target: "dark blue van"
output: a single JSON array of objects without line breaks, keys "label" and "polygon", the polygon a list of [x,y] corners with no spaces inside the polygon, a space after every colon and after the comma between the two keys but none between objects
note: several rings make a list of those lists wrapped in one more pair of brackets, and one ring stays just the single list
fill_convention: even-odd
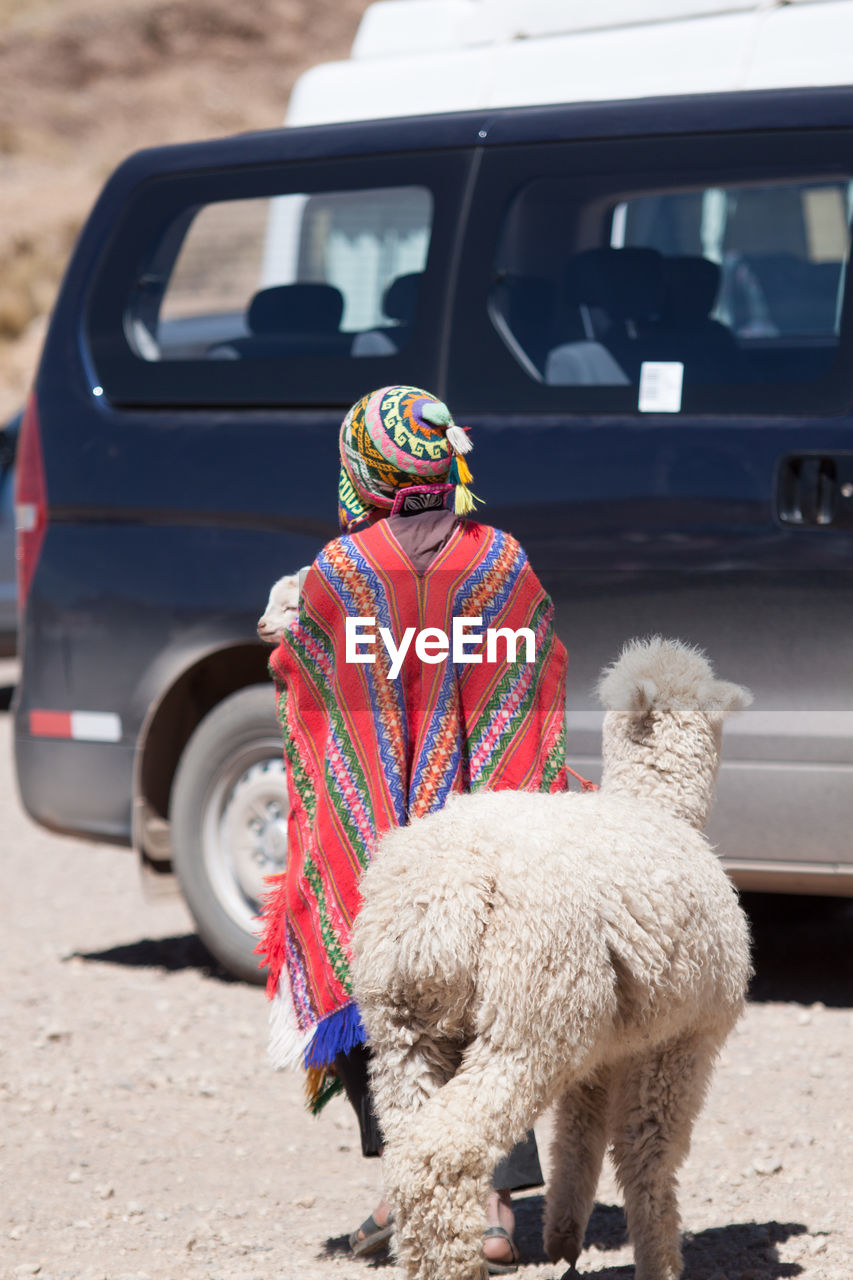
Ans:
[{"label": "dark blue van", "polygon": [[264,876],[284,866],[287,804],[267,657],[254,629],[273,580],[306,564],[336,531],[337,432],[345,408],[369,389],[400,381],[430,388],[473,430],[476,483],[487,520],[516,534],[557,605],[558,629],[570,652],[568,707],[570,763],[594,773],[602,721],[591,692],[599,671],[628,638],[657,631],[699,644],[725,675],[754,689],[755,708],[730,724],[712,834],[737,882],[748,887],[853,892],[853,296],[849,273],[853,175],[853,89],[791,91],[510,110],[274,131],[146,151],[129,158],[108,182],[72,255],[19,439],[16,503],[23,577],[22,678],[15,704],[15,752],[22,799],[33,818],[55,830],[133,846],[148,869],[177,873],[203,939],[234,972],[257,977],[252,924]]}]

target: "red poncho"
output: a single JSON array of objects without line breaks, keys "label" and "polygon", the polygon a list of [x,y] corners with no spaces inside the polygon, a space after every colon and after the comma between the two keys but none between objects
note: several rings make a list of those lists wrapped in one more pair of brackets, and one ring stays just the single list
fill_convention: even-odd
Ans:
[{"label": "red poncho", "polygon": [[[391,827],[441,808],[452,792],[487,789],[566,790],[564,707],[567,652],[553,631],[553,607],[514,537],[484,525],[460,522],[424,573],[418,573],[385,519],[364,530],[327,544],[305,579],[298,620],[271,657],[284,741],[290,804],[287,869],[272,881],[264,912],[264,932],[259,948],[269,968],[268,990],[274,1001],[271,1054],[277,1066],[303,1061],[311,1069],[315,1108],[329,1096],[332,1086],[323,1069],[365,1037],[349,983],[351,925],[360,905],[359,880],[380,835]],[[378,631],[385,626],[398,647],[406,628],[437,628],[452,639],[453,618],[479,618],[479,643],[467,642],[466,653],[481,662],[421,661],[413,637],[396,679],[390,677],[391,659]],[[373,619],[361,629],[375,636],[372,664],[346,661],[346,618]],[[521,637],[516,661],[507,663],[507,637],[498,637],[492,661],[486,661],[486,630],[529,628],[536,654],[530,662]]]}]

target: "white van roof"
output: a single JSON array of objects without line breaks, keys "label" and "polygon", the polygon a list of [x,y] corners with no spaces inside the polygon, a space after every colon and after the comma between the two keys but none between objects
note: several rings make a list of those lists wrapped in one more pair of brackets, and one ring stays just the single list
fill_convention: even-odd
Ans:
[{"label": "white van roof", "polygon": [[319,65],[305,73],[293,88],[286,123],[296,125],[486,108],[725,91],[740,89],[853,84],[853,0],[597,0],[594,6],[586,0],[380,0],[365,10],[349,60]]}]

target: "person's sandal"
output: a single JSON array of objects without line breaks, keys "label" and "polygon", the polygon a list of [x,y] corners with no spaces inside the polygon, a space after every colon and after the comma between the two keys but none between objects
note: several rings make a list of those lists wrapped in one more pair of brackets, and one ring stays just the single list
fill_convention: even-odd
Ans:
[{"label": "person's sandal", "polygon": [[387,1245],[393,1233],[393,1219],[390,1215],[385,1226],[380,1227],[372,1214],[349,1237],[349,1245],[354,1256],[359,1257],[369,1256],[379,1251]]},{"label": "person's sandal", "polygon": [[517,1271],[520,1255],[519,1251],[510,1233],[503,1226],[495,1225],[484,1229],[483,1238],[500,1238],[508,1244],[511,1252],[512,1262],[508,1263],[499,1262],[486,1257],[487,1268],[489,1275],[498,1275],[511,1274]]}]

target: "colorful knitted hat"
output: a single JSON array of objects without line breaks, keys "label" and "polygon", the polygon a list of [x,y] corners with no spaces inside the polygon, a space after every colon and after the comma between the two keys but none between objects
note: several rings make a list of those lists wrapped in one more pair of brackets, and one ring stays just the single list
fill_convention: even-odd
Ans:
[{"label": "colorful knitted hat", "polygon": [[473,447],[464,429],[454,424],[447,406],[426,391],[410,386],[387,386],[365,396],[350,409],[341,427],[340,440],[339,521],[344,532],[364,521],[392,511],[399,490],[413,486],[455,489],[454,507],[457,514],[467,514],[474,509],[475,499],[467,487],[473,478],[463,455]]}]

